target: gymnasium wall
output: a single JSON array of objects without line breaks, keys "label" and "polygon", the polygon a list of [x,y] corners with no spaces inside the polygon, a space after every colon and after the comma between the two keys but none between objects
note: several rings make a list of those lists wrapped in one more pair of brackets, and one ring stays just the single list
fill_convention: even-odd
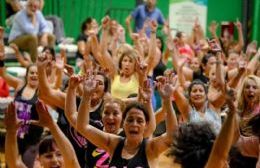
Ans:
[{"label": "gymnasium wall", "polygon": [[[45,0],[45,4],[44,11],[45,15],[55,14],[59,16],[63,19],[66,33],[66,35],[71,37],[75,37],[79,34],[81,22],[87,17],[91,16],[95,17],[99,22],[103,16],[109,13],[111,17],[114,18],[124,25],[124,21],[125,19],[135,6],[136,0]],[[242,19],[242,0],[208,0],[208,25],[212,20],[221,21],[235,21],[237,18]],[[169,0],[157,0],[158,6],[163,13],[165,17],[168,17],[169,5]],[[3,25],[5,16],[4,17],[5,9],[5,0],[0,0],[0,24]],[[260,0],[253,0],[258,1]]]}]

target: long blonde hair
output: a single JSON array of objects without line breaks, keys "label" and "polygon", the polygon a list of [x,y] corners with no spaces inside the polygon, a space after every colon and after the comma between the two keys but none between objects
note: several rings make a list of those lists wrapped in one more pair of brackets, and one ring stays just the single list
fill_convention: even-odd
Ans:
[{"label": "long blonde hair", "polygon": [[[240,115],[243,113],[247,104],[245,101],[244,91],[246,83],[250,80],[252,80],[256,82],[257,86],[257,90],[259,90],[260,88],[260,78],[254,75],[248,75],[250,76],[246,76],[243,81],[242,84],[243,85],[239,88],[237,96],[238,104],[238,108]],[[257,97],[258,103],[260,99],[260,95],[258,93]]]}]

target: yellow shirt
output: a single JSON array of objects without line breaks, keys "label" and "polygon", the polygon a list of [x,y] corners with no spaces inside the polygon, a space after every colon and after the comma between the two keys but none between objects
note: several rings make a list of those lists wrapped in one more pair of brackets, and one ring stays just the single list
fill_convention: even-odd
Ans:
[{"label": "yellow shirt", "polygon": [[132,75],[130,81],[126,83],[122,83],[120,80],[120,75],[116,75],[114,78],[114,79],[111,86],[111,94],[113,98],[118,98],[122,99],[123,98],[127,98],[130,94],[134,93],[138,93],[138,89],[139,85],[138,80],[136,76],[137,75]]}]

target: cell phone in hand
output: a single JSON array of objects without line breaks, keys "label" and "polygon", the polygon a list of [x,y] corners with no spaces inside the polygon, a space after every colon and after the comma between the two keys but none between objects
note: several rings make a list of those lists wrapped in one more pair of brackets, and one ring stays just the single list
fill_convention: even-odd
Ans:
[{"label": "cell phone in hand", "polygon": [[207,41],[211,51],[214,53],[221,52],[222,51],[220,46],[216,40],[217,39],[210,39],[212,40],[208,39],[207,40]]}]

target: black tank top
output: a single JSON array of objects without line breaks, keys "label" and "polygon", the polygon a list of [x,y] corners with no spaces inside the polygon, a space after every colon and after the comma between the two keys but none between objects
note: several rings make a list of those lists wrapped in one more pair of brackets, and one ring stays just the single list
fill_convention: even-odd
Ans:
[{"label": "black tank top", "polygon": [[125,167],[130,168],[134,168],[138,167],[143,168],[149,168],[148,159],[147,161],[146,152],[146,139],[143,140],[140,146],[139,150],[135,156],[133,158],[129,159],[125,159],[121,157],[122,152],[124,145],[125,138],[122,138],[116,148],[114,152],[114,154],[110,163],[109,167],[112,168],[121,168]]},{"label": "black tank top", "polygon": [[[38,116],[35,105],[38,99],[37,92],[37,90],[34,95],[31,99],[24,99],[22,96],[25,86],[17,92],[14,100],[17,113],[17,117],[22,120],[28,121],[29,120],[38,120]],[[18,130],[18,143],[19,151],[22,155],[28,147],[32,145],[36,145],[40,140],[41,135],[43,131],[43,128],[38,126],[32,125],[23,124]]]},{"label": "black tank top", "polygon": [[[83,136],[74,129],[69,123],[69,122],[66,117],[63,109],[58,108],[57,111],[59,113],[59,117],[57,122],[62,131],[69,140],[71,143],[74,149],[81,168],[91,168],[91,167],[88,162],[88,160],[92,160],[94,159],[90,157],[92,156],[87,154],[90,153],[97,148],[96,147],[96,146],[91,143]],[[103,126],[102,122],[101,121],[101,113],[103,102],[102,100],[102,102],[94,112],[90,112],[90,125],[102,130]],[[81,100],[78,96],[77,96],[76,101],[77,106],[78,108]]]}]

